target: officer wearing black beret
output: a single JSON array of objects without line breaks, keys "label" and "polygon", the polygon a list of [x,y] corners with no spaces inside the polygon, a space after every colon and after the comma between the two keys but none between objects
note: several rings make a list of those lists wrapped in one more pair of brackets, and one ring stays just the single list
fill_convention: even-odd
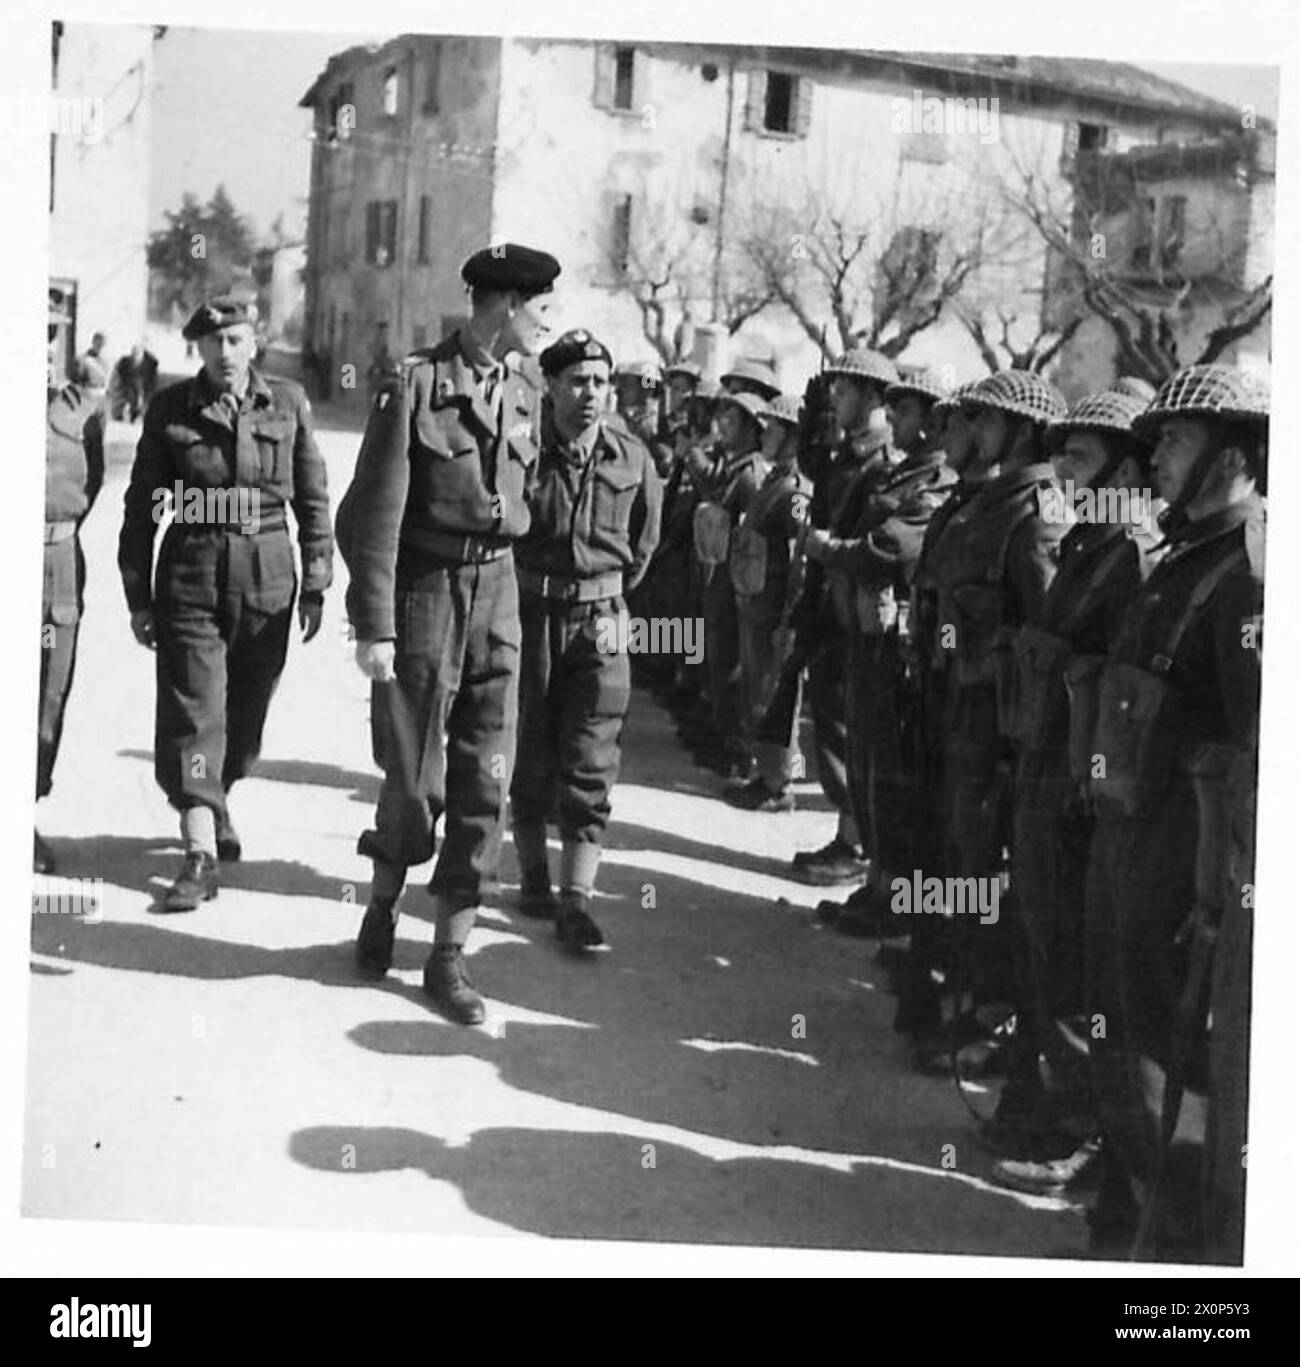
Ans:
[{"label": "officer wearing black beret", "polygon": [[537,353],[547,333],[545,299],[561,269],[554,256],[522,246],[503,243],[474,253],[461,268],[472,306],[469,324],[437,345],[407,357],[398,376],[376,395],[350,487],[337,513],[338,539],[351,576],[346,601],[360,669],[372,680],[372,735],[376,759],[385,773],[373,829],[362,834],[358,849],[375,863],[372,895],[357,939],[356,960],[362,972],[380,977],[391,965],[398,902],[408,869],[433,857],[435,822],[444,817],[444,837],[431,883],[435,924],[434,945],[424,971],[424,991],[449,1018],[471,1025],[484,1019],[484,1006],[467,973],[462,950],[474,924],[485,878],[494,874],[515,751],[520,632],[518,591],[511,547],[529,528],[528,490],[536,468],[540,430],[540,391],[519,359]]},{"label": "officer wearing black beret", "polygon": [[[231,786],[246,775],[260,750],[265,717],[284,665],[298,584],[285,512],[293,510],[302,561],[302,590],[297,615],[307,641],[319,631],[324,591],[331,583],[333,551],[325,464],[314,440],[308,400],[298,383],[265,375],[253,365],[255,308],[242,299],[223,295],[198,307],[183,329],[184,338],[198,342],[202,371],[157,393],[147,409],[125,500],[118,558],[135,639],[157,653],[156,779],[179,813],[187,853],[182,871],[164,901],[168,911],[191,910],[217,894],[216,859],[237,860],[242,850],[226,805]],[[169,505],[175,512],[152,573],[156,527]]]},{"label": "officer wearing black beret", "polygon": [[[530,915],[555,918],[557,936],[568,949],[585,952],[603,945],[603,935],[590,916],[590,903],[620,757],[620,738],[630,698],[629,656],[620,623],[627,621],[626,595],[640,583],[658,542],[662,489],[649,450],[639,438],[607,417],[612,358],[604,345],[584,329],[567,332],[540,355],[550,400],[537,475],[530,497],[532,525],[516,547],[522,614],[519,760],[511,789],[512,829],[522,874],[522,911]],[[554,899],[547,857],[547,820],[556,814],[562,841],[559,902]]]}]

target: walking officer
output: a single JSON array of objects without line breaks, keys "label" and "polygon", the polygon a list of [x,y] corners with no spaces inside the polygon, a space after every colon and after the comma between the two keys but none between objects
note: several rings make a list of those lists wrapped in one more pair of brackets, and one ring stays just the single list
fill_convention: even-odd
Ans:
[{"label": "walking officer", "polygon": [[[603,344],[583,329],[563,334],[539,357],[550,400],[536,476],[530,495],[531,525],[514,552],[521,596],[522,644],[520,672],[519,755],[511,788],[512,827],[520,868],[524,914],[555,918],[557,937],[570,950],[592,950],[605,942],[589,911],[604,833],[610,814],[609,795],[618,773],[621,734],[630,698],[629,657],[621,628],[628,615],[625,595],[639,584],[657,544],[663,491],[649,449],[635,436],[604,418],[612,358]],[[562,841],[558,909],[552,890],[547,853],[547,821],[555,813]]]},{"label": "walking officer", "polygon": [[[79,624],[84,608],[85,563],[78,534],[102,487],[104,472],[102,408],[78,383],[55,386],[52,349],[48,358],[44,555],[41,654],[36,791],[37,801],[49,794],[62,732],[64,714],[74,675]],[[34,835],[34,870],[45,875],[56,871],[53,852],[37,830]]]},{"label": "walking officer", "polygon": [[384,774],[373,830],[363,833],[357,848],[374,862],[373,892],[357,937],[356,962],[364,973],[381,976],[391,967],[396,915],[408,868],[433,857],[435,824],[445,816],[444,838],[430,884],[435,916],[434,944],[423,975],[424,991],[443,1012],[460,1023],[478,1023],[486,1013],[464,965],[463,949],[474,924],[485,878],[495,874],[505,802],[514,765],[520,634],[518,595],[511,546],[530,526],[526,490],[536,468],[541,394],[522,358],[534,355],[547,330],[545,298],[561,268],[553,256],[513,243],[477,251],[461,267],[472,305],[470,321],[451,337],[406,359],[401,375],[376,395],[352,483],[337,513],[340,548],[352,576],[346,599],[360,669],[372,681],[371,718],[374,755]]},{"label": "walking officer", "polygon": [[[325,464],[316,446],[306,393],[292,381],[265,376],[251,364],[255,345],[253,306],[225,295],[200,306],[187,322],[182,336],[196,342],[203,362],[199,374],[160,391],[148,406],[125,499],[118,558],[135,639],[156,653],[155,775],[171,805],[179,811],[186,853],[182,871],[163,902],[168,911],[191,910],[217,893],[216,859],[237,860],[242,850],[227,808],[231,786],[246,775],[260,752],[266,714],[284,666],[298,585],[285,509],[293,507],[302,561],[302,592],[297,614],[307,642],[319,631],[324,592],[331,582],[333,553]],[[176,514],[159,551],[156,577],[151,574],[156,527],[170,501]]]}]

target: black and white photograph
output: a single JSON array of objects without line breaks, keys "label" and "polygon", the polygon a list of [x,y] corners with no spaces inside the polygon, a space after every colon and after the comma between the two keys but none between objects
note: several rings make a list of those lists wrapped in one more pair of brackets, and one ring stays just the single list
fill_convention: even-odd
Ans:
[{"label": "black and white photograph", "polygon": [[[1265,667],[1265,591],[1287,642],[1287,537],[1267,534],[1280,264],[1296,257],[1276,180],[1296,138],[1281,116],[1285,39],[1266,4],[1183,22],[1175,7],[1096,33],[1006,5],[938,14],[444,5],[219,10],[161,3],[29,13],[42,64],[9,101],[16,213],[40,236],[10,261],[16,313],[4,393],[23,481],[6,538],[6,591],[16,613],[5,696],[12,939],[13,1228],[36,1240],[212,1236],[236,1259],[267,1231],[358,1237],[428,1235],[537,1276],[571,1243],[598,1277],[641,1248],[668,1276],[764,1250],[767,1274],[908,1275],[997,1258],[1006,1277],[1123,1269],[1275,1272],[1295,1256],[1274,1180],[1296,1160],[1286,979],[1298,949],[1286,874],[1295,778],[1285,657]],[[44,520],[39,534],[33,311],[47,288]]]}]

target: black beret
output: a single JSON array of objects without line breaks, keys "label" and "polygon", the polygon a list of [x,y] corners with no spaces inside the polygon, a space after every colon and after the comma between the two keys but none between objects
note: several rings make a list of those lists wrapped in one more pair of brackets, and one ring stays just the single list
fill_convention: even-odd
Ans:
[{"label": "black beret", "polygon": [[244,323],[255,324],[258,316],[256,305],[251,301],[233,296],[219,296],[207,301],[196,309],[182,329],[182,337],[187,340],[193,340],[226,327]]},{"label": "black beret", "polygon": [[544,374],[549,377],[556,376],[572,364],[587,360],[601,360],[612,367],[612,357],[606,346],[585,329],[573,329],[563,334],[553,343],[542,351],[538,359]]},{"label": "black beret", "polygon": [[469,257],[462,266],[461,275],[464,282],[472,288],[501,292],[516,291],[526,295],[542,294],[550,290],[561,269],[559,262],[550,254],[513,243],[502,243],[480,250]]}]

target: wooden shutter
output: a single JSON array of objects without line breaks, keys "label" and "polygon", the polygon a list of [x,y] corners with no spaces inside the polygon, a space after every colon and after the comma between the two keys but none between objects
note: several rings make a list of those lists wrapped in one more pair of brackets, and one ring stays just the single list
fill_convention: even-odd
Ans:
[{"label": "wooden shutter", "polygon": [[383,241],[386,251],[386,265],[392,265],[396,259],[397,219],[397,200],[384,201]]},{"label": "wooden shutter", "polygon": [[748,131],[763,131],[765,120],[767,74],[766,70],[755,70],[748,73],[748,89],[744,112],[743,128]]},{"label": "wooden shutter", "polygon": [[378,201],[371,201],[366,204],[365,247],[365,260],[369,263],[374,263],[377,259],[380,236],[380,206]]},{"label": "wooden shutter", "polygon": [[607,109],[612,108],[613,102],[615,63],[615,49],[613,45],[597,43],[594,49],[595,59],[593,101],[597,107]]},{"label": "wooden shutter", "polygon": [[796,136],[806,137],[809,131],[811,118],[814,82],[807,78],[801,77],[796,79],[793,97],[794,110],[791,130]]}]

